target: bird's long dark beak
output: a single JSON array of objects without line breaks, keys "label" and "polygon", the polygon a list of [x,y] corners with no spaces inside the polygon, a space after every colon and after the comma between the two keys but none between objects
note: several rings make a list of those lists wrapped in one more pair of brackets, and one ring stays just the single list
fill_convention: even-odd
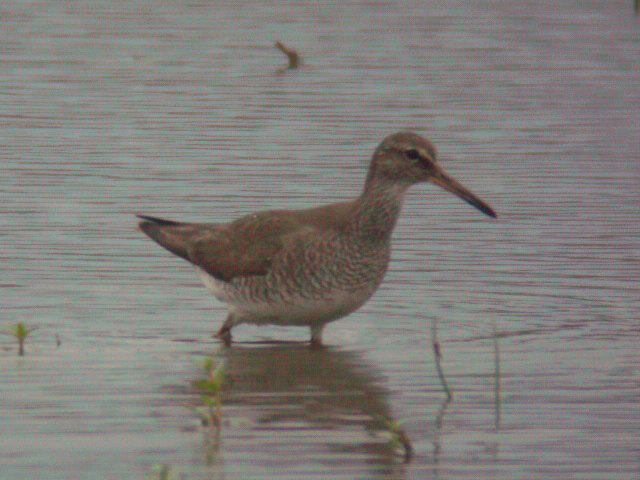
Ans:
[{"label": "bird's long dark beak", "polygon": [[456,195],[485,214],[496,219],[497,215],[493,209],[485,202],[461,184],[454,178],[438,167],[432,175],[429,180],[435,184]]}]

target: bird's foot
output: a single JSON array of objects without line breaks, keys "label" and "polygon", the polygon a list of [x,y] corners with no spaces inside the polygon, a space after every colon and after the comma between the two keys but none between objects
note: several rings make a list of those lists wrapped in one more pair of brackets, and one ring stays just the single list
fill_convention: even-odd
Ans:
[{"label": "bird's foot", "polygon": [[230,347],[232,343],[231,327],[227,326],[228,325],[223,325],[223,327],[216,333],[211,337],[222,340],[225,345],[225,346]]}]

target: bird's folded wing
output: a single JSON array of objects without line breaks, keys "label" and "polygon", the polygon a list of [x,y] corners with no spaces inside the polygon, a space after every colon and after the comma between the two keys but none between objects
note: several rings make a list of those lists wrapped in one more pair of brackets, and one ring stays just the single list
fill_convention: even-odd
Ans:
[{"label": "bird's folded wing", "polygon": [[144,221],[139,224],[140,230],[166,249],[197,266],[216,278],[225,281],[229,281],[237,277],[256,275],[266,275],[271,267],[274,256],[284,247],[285,237],[289,236],[302,226],[295,217],[284,214],[274,216],[267,212],[248,216],[227,224],[189,223],[175,222],[141,215]]},{"label": "bird's folded wing", "polygon": [[301,238],[308,239],[325,231],[338,229],[347,222],[349,209],[347,204],[335,204],[322,207],[295,211],[291,210],[265,211],[243,217],[230,223],[221,224],[205,223],[184,223],[144,216],[138,216],[144,220],[139,225],[140,230],[166,249],[206,271],[215,278],[225,281],[230,281],[237,277],[267,274],[271,268],[274,258],[282,251],[299,242]]}]

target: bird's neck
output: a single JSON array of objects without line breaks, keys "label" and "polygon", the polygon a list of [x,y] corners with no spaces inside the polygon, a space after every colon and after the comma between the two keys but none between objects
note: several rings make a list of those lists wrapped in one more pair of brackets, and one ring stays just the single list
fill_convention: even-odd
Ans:
[{"label": "bird's neck", "polygon": [[380,240],[388,243],[401,211],[408,186],[394,182],[376,181],[367,181],[361,196],[354,201],[353,208],[354,208],[351,226],[355,234],[370,240]]}]

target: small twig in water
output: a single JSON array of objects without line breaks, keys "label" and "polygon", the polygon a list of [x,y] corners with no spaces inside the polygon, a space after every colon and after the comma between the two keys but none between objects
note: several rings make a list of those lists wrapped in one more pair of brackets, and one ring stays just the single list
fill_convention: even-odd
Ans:
[{"label": "small twig in water", "polygon": [[287,55],[289,63],[287,69],[294,69],[298,67],[301,63],[301,59],[296,50],[289,47],[285,45],[282,42],[278,41],[275,44],[276,47],[286,55]]},{"label": "small twig in water", "polygon": [[434,354],[436,367],[438,375],[442,385],[447,397],[447,401],[450,401],[452,398],[452,393],[445,378],[441,365],[441,358],[442,356],[439,342],[437,338],[437,320],[434,319],[432,323],[432,343]]},{"label": "small twig in water", "polygon": [[495,420],[496,428],[499,428],[500,422],[501,398],[500,391],[501,387],[500,361],[500,357],[498,341],[499,333],[494,319],[493,324],[493,332],[494,354],[494,375],[495,381],[494,390],[495,412]]}]

